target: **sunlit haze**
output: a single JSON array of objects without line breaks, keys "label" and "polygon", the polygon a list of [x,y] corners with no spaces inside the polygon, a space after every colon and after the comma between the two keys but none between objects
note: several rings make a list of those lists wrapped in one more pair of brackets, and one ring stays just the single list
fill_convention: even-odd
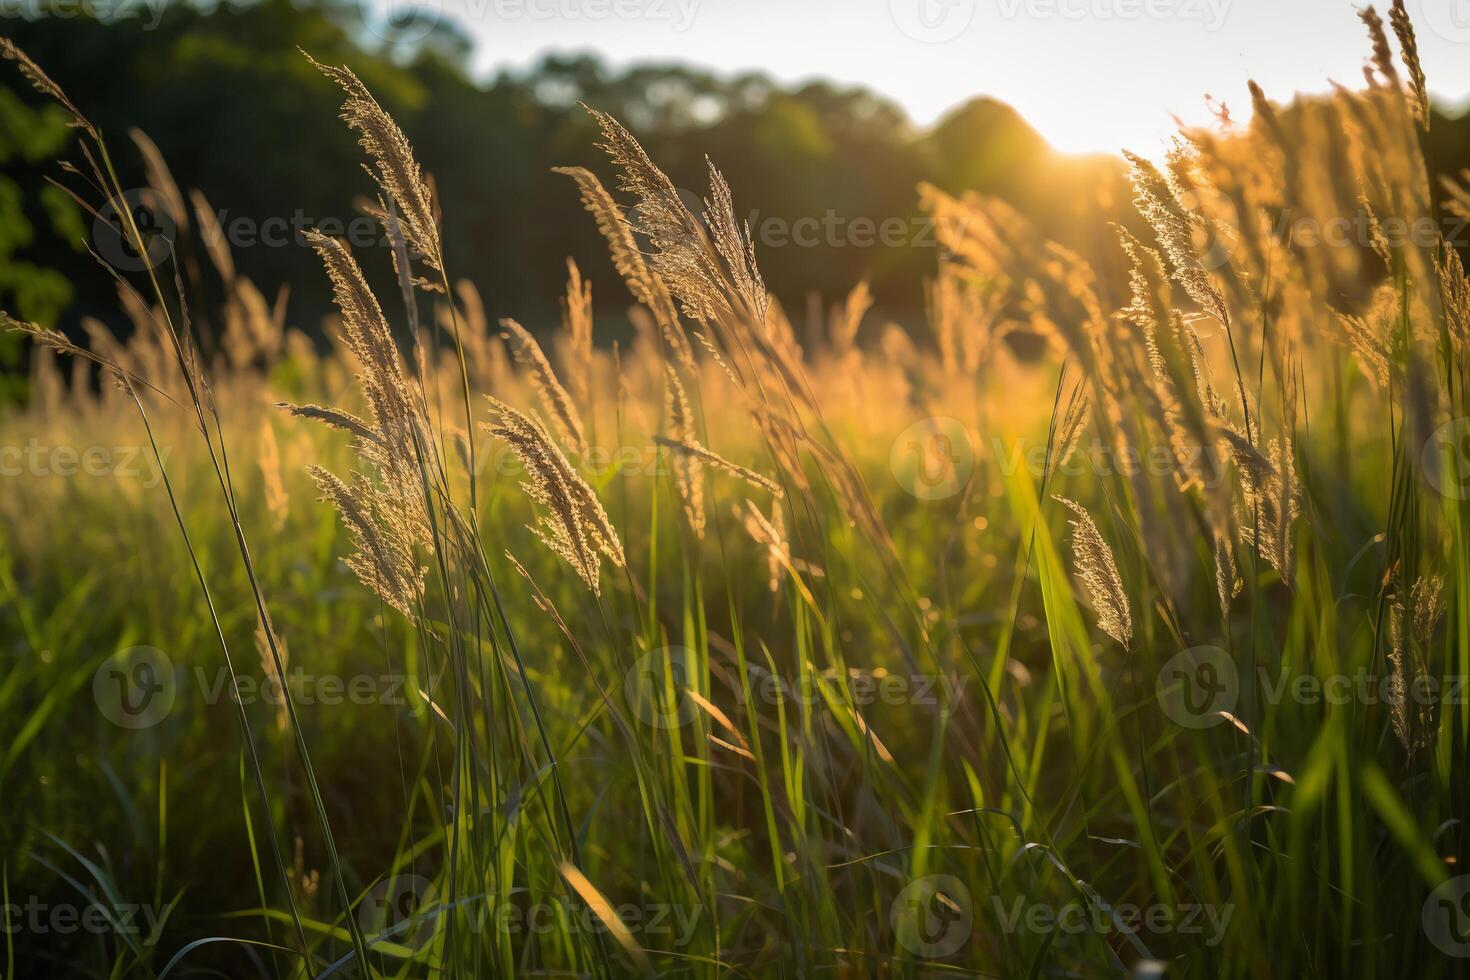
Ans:
[{"label": "sunlit haze", "polygon": [[[1357,85],[1367,46],[1354,4],[1345,0],[739,0],[394,0],[399,10],[416,8],[457,21],[474,39],[477,72],[527,66],[546,53],[594,52],[614,68],[645,61],[677,61],[727,74],[758,69],[785,83],[816,79],[864,85],[896,101],[920,124],[928,124],[973,95],[989,95],[1010,103],[1057,149],[1068,152],[1115,151],[1123,146],[1153,155],[1173,129],[1173,115],[1193,123],[1209,120],[1205,94],[1224,101],[1238,119],[1249,115],[1246,79],[1254,78],[1276,99],[1327,89],[1331,80]],[[1420,27],[1423,62],[1438,95],[1454,103],[1470,94],[1470,0],[1410,0]],[[386,13],[391,0],[373,0]]]}]

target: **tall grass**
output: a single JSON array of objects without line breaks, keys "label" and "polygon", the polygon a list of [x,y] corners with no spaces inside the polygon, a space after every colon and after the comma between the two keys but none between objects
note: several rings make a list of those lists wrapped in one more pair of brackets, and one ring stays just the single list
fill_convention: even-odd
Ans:
[{"label": "tall grass", "polygon": [[[1365,12],[1374,57],[1365,88],[1282,108],[1257,91],[1252,124],[1185,133],[1165,161],[1128,157],[1147,241],[1118,228],[1112,268],[1090,268],[997,201],[919,188],[942,245],[924,337],[876,320],[864,285],[801,335],[765,287],[728,186],[712,164],[703,209],[692,209],[625,128],[597,110],[609,171],[568,170],[634,302],[631,343],[596,346],[588,283],[572,265],[559,332],[492,324],[441,248],[433,194],[399,128],[348,69],[317,65],[345,94],[343,118],[360,136],[396,278],[373,286],[345,242],[312,235],[340,310],[322,355],[247,281],[211,235],[144,140],[152,202],[180,232],[159,261],[116,273],[128,340],[90,323],[88,345],[6,318],[37,341],[30,399],[4,427],[45,449],[0,495],[0,619],[9,638],[0,689],[8,975],[766,975],[1452,976],[1463,969],[1467,714],[1459,686],[1470,670],[1470,563],[1462,478],[1470,290],[1440,210],[1463,206],[1464,191],[1427,183],[1424,82],[1406,13],[1395,3],[1388,24]],[[122,198],[106,140],[42,71],[10,45],[2,53],[78,121],[78,187]],[[114,448],[100,472],[59,465],[58,449]],[[125,208],[120,233],[138,256],[154,245]],[[57,908],[102,916],[80,933],[57,925]],[[1362,240],[1322,241],[1345,218]],[[1045,339],[1038,356],[1020,356],[1022,333]],[[190,301],[223,290],[218,310]]]}]

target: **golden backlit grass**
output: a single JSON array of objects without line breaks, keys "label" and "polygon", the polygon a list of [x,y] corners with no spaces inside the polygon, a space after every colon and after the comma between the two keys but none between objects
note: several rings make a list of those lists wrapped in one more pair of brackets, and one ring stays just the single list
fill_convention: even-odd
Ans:
[{"label": "golden backlit grass", "polygon": [[[5,414],[8,443],[38,446],[0,494],[0,591],[12,665],[0,685],[8,893],[146,903],[162,921],[142,935],[111,926],[82,948],[21,930],[7,948],[29,970],[66,960],[81,972],[144,976],[201,965],[278,974],[676,973],[697,975],[1082,974],[1451,976],[1458,962],[1431,921],[1465,859],[1467,713],[1448,693],[1470,670],[1470,555],[1458,438],[1465,401],[1470,288],[1446,230],[1463,190],[1429,186],[1422,156],[1425,90],[1407,17],[1396,3],[1389,22],[1406,63],[1400,72],[1382,21],[1365,13],[1374,58],[1365,88],[1285,108],[1258,94],[1253,122],[1186,134],[1165,161],[1129,158],[1147,238],[1118,229],[1112,268],[1092,268],[997,201],[918,188],[942,246],[923,332],[882,321],[861,283],[819,323],[794,325],[767,290],[719,170],[697,214],[618,122],[598,113],[610,170],[568,170],[624,281],[589,284],[572,265],[559,328],[499,323],[440,248],[432,194],[400,132],[350,71],[322,67],[347,93],[343,117],[361,136],[397,278],[370,284],[345,244],[315,235],[339,311],[322,354],[216,248],[208,271],[228,298],[205,332],[175,261],[118,278],[127,342],[91,323],[85,351],[38,327],[30,402]],[[150,727],[115,727],[93,682],[119,649],[161,649],[175,670],[175,705]],[[633,340],[599,345],[588,289],[628,291]],[[1182,717],[1176,679],[1219,680],[1221,663],[1239,683]],[[96,185],[117,188],[103,135],[82,125]],[[1362,676],[1369,692],[1333,700],[1279,692]],[[154,162],[155,202],[188,229],[182,196]],[[326,678],[368,678],[361,699],[324,698]],[[40,88],[80,118],[55,84],[8,47]],[[276,677],[290,696],[229,698]],[[113,453],[86,471],[63,461],[98,446]],[[1213,674],[1190,673],[1198,649],[1211,650]]]}]

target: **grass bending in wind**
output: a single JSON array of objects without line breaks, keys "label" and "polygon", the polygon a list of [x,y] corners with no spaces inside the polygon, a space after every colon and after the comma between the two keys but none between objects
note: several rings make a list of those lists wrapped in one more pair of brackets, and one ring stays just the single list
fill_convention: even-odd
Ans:
[{"label": "grass bending in wind", "polygon": [[[1365,88],[1277,107],[1257,88],[1254,122],[1186,133],[1162,163],[1128,157],[1142,224],[1116,230],[1115,266],[1094,269],[993,198],[918,188],[941,245],[922,337],[881,320],[865,285],[798,326],[769,292],[730,187],[711,163],[703,206],[692,206],[619,121],[591,110],[614,177],[566,168],[632,302],[632,341],[596,346],[588,279],[571,263],[560,329],[495,319],[443,250],[433,189],[392,117],[348,68],[316,65],[344,93],[343,120],[359,136],[395,276],[382,293],[344,242],[312,234],[338,307],[322,354],[239,273],[218,241],[198,264],[186,200],[144,138],[151,197],[181,231],[162,264],[115,277],[133,332],[125,342],[90,322],[88,344],[6,319],[37,342],[30,397],[4,424],[65,445],[81,438],[148,445],[158,482],[17,480],[0,502],[0,619],[23,657],[0,685],[3,791],[37,797],[4,817],[6,909],[17,893],[145,905],[157,921],[140,935],[115,922],[77,953],[7,929],[7,964],[109,976],[160,976],[207,969],[280,975],[955,975],[1454,976],[1455,967],[1422,918],[1465,863],[1467,713],[1458,699],[1414,696],[1470,675],[1470,564],[1459,458],[1435,435],[1465,416],[1470,289],[1453,243],[1394,240],[1390,220],[1459,212],[1466,189],[1427,183],[1423,76],[1408,16],[1396,2],[1387,21],[1364,11],[1372,59]],[[99,723],[87,680],[116,648],[163,647],[186,678],[166,719],[137,733]],[[1235,676],[1234,696],[1183,722],[1167,686],[1181,659],[1204,649]],[[121,195],[105,140],[40,68],[8,44],[0,52],[77,121],[85,183]],[[1360,248],[1323,248],[1277,231],[1280,214],[1321,223],[1354,213],[1370,231]],[[300,671],[392,683],[365,703],[327,704]],[[1361,675],[1382,683],[1344,703],[1289,692]],[[228,728],[194,682],[221,664]],[[141,256],[150,246],[129,214],[121,231]],[[180,561],[155,560],[166,531]],[[274,678],[280,703],[250,695]]]}]

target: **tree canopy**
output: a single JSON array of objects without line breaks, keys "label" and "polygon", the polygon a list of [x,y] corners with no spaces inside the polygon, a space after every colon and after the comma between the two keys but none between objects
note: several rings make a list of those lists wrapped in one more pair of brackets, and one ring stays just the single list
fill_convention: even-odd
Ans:
[{"label": "tree canopy", "polygon": [[[125,139],[134,126],[155,141],[180,187],[200,190],[220,219],[239,269],[270,295],[287,286],[292,322],[310,330],[328,306],[327,286],[300,235],[307,227],[345,228],[357,217],[368,186],[351,133],[335,122],[337,94],[298,51],[352,67],[405,129],[439,196],[451,274],[475,281],[493,314],[515,316],[536,331],[554,322],[568,250],[592,280],[599,314],[617,318],[629,302],[569,181],[550,168],[583,164],[606,172],[583,101],[623,120],[673,178],[696,199],[704,193],[706,156],[722,169],[735,193],[737,210],[748,218],[770,290],[796,315],[816,298],[827,305],[866,277],[881,310],[901,321],[922,309],[922,281],[935,267],[937,244],[925,228],[915,186],[926,180],[949,192],[974,190],[1003,197],[1048,236],[1105,264],[1107,244],[1079,239],[1080,231],[1129,212],[1120,159],[1057,155],[1010,107],[989,98],[974,98],[926,130],[913,125],[897,105],[868,90],[820,82],[786,87],[756,72],[726,78],[682,65],[648,64],[613,71],[592,56],[546,57],[531,68],[476,81],[468,69],[471,42],[446,20],[409,52],[389,50],[366,30],[352,5],[262,0],[209,8],[171,3],[156,17],[100,21],[83,16],[12,21],[4,27],[110,138],[129,186],[144,185],[142,162]],[[116,321],[114,286],[101,269],[64,278],[51,269],[77,269],[91,224],[45,177],[60,175],[51,158],[68,149],[62,122],[13,75],[0,94],[0,304],[25,317],[72,328],[85,314]],[[1436,127],[1441,169],[1454,172],[1470,158],[1470,129],[1462,118]],[[388,248],[359,248],[370,271],[388,268]]]}]

